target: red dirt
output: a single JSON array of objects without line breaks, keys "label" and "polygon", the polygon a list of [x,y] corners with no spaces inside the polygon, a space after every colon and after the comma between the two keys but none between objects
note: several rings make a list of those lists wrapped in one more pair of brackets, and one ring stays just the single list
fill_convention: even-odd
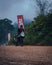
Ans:
[{"label": "red dirt", "polygon": [[0,46],[0,65],[52,65],[52,46]]}]

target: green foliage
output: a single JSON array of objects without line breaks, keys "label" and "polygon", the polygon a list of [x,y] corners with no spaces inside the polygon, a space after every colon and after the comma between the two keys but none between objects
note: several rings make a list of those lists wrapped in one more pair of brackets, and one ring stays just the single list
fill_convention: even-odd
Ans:
[{"label": "green foliage", "polygon": [[52,14],[48,14],[47,16],[45,15],[40,15],[35,18],[34,17],[34,21],[32,21],[32,23],[27,26],[26,29],[26,33],[24,41],[25,44],[36,45],[52,45]]}]

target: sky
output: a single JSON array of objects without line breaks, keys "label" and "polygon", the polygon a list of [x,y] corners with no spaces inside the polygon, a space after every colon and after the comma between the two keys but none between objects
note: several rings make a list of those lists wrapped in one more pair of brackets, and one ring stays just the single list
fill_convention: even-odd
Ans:
[{"label": "sky", "polygon": [[36,7],[36,3],[35,0],[0,0],[0,19],[7,18],[13,21],[14,22],[12,23],[17,22],[17,15],[23,15],[24,19],[32,21],[34,17],[38,16],[37,15],[36,11],[37,11]]}]

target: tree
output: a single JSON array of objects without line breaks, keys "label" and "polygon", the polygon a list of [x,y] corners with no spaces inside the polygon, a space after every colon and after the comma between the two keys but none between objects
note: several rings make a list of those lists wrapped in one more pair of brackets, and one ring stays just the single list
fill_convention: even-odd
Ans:
[{"label": "tree", "polygon": [[12,21],[6,18],[7,19],[0,19],[0,43],[2,43],[6,42],[8,33],[9,31],[11,33],[12,32],[14,28],[12,24]]},{"label": "tree", "polygon": [[48,3],[50,2],[47,0],[36,0],[37,7],[40,9],[37,11],[40,11],[37,17],[35,18],[34,19],[31,24],[29,24],[26,28],[26,35],[24,41],[26,44],[35,45],[52,45],[52,2]]},{"label": "tree", "polygon": [[39,9],[40,13],[39,11],[39,15],[44,15],[48,13],[48,12],[52,10],[52,2],[49,3],[49,0],[36,0],[36,4]]}]

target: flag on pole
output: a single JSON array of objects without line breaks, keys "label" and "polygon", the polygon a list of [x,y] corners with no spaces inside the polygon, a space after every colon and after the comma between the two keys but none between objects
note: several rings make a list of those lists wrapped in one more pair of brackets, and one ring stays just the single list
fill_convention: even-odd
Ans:
[{"label": "flag on pole", "polygon": [[23,15],[19,15],[17,16],[18,22],[18,27],[19,29],[21,24],[22,25],[24,29],[24,20]]}]

